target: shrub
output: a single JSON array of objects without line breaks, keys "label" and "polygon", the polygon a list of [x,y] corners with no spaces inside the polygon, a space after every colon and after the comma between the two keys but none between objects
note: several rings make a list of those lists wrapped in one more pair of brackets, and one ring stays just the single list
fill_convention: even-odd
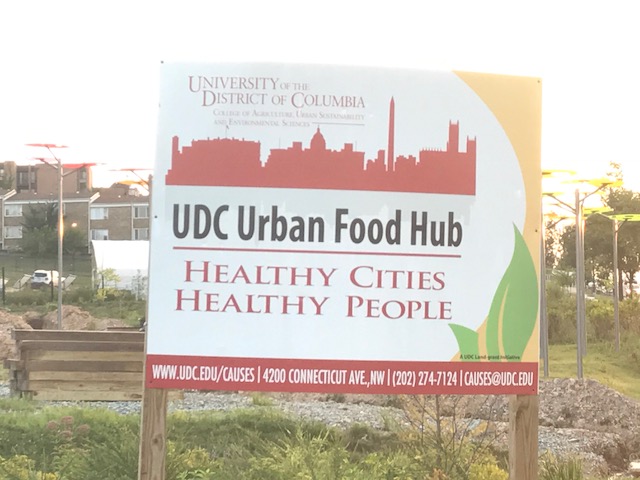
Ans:
[{"label": "shrub", "polygon": [[[35,414],[25,414],[23,410],[0,413],[0,456],[8,458],[17,453],[25,455],[35,462],[35,468],[45,470],[54,466],[61,467],[66,465],[65,459],[54,462],[54,458],[63,457],[68,460],[74,457],[75,468],[79,468],[75,457],[81,458],[83,449],[107,443],[134,445],[138,442],[139,423],[136,417],[119,415],[114,412],[99,409],[59,408],[48,408],[39,411]],[[137,452],[137,445],[132,448]],[[32,402],[24,402],[31,406]],[[134,439],[129,442],[127,438]]]},{"label": "shrub", "polygon": [[640,335],[640,302],[637,295],[633,297],[623,300],[619,305],[620,324],[621,330],[624,334],[629,334],[633,336]]},{"label": "shrub", "polygon": [[275,404],[273,399],[267,395],[261,392],[253,392],[251,395],[252,404],[255,406],[271,407]]},{"label": "shrub", "polygon": [[584,478],[582,472],[582,462],[579,458],[575,457],[564,458],[555,456],[546,452],[541,458],[539,464],[539,476],[540,480],[581,480]]},{"label": "shrub", "polygon": [[497,466],[495,462],[483,462],[477,464],[471,465],[469,472],[469,480],[508,480],[509,474],[505,471]]},{"label": "shrub", "polygon": [[495,463],[493,448],[497,445],[499,434],[492,421],[479,421],[469,416],[470,410],[493,412],[496,407],[496,398],[486,398],[481,405],[472,404],[470,397],[441,395],[423,396],[404,396],[406,417],[413,429],[402,433],[408,436],[403,438],[408,446],[413,449],[415,461],[421,465],[421,472],[438,471],[447,479],[467,478],[472,465],[486,463]]},{"label": "shrub", "polygon": [[87,454],[78,460],[78,451],[68,450],[71,458],[62,458],[60,463],[71,462],[74,474],[69,477],[87,480],[104,480],[108,479],[133,480],[137,479],[139,444],[139,436],[137,430],[133,431],[125,425],[120,425],[119,428],[113,430],[113,435],[109,438],[100,441],[92,440],[87,443]]},{"label": "shrub", "polygon": [[74,304],[81,305],[93,301],[95,294],[94,290],[88,287],[84,287],[82,288],[77,288],[68,290],[64,292],[64,299],[65,303],[70,304]]},{"label": "shrub", "polygon": [[614,327],[614,314],[612,301],[608,300],[592,300],[587,303],[586,315],[588,327],[588,333],[589,337],[598,339],[600,341],[613,341],[615,332]]},{"label": "shrub", "polygon": [[575,295],[568,294],[566,290],[558,284],[554,282],[548,282],[546,291],[548,328],[549,342],[553,344],[557,344],[574,343],[576,334],[576,317],[575,312],[576,306]]},{"label": "shrub", "polygon": [[26,288],[22,290],[13,292],[7,292],[5,296],[6,304],[8,307],[14,306],[21,307],[25,306],[42,305],[55,301],[57,293],[54,290],[53,297],[50,288],[34,289]]},{"label": "shrub", "polygon": [[4,460],[0,455],[0,480],[29,480],[33,479],[42,480],[58,480],[59,478],[57,474],[53,473],[46,473],[36,470],[35,469],[35,462],[25,455],[16,455]]}]

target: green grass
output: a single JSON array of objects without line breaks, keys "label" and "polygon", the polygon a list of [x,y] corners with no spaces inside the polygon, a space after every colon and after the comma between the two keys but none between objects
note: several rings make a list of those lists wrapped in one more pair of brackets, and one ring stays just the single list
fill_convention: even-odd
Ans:
[{"label": "green grass", "polygon": [[[600,343],[592,342],[587,344],[587,353],[583,358],[583,377],[587,379],[593,379],[627,396],[640,400],[640,383],[638,379],[640,375],[629,358],[628,352],[616,352],[614,347],[609,343]],[[577,354],[576,345],[549,345],[549,372],[550,378],[577,378]],[[543,379],[543,363],[540,362],[540,378]]]}]

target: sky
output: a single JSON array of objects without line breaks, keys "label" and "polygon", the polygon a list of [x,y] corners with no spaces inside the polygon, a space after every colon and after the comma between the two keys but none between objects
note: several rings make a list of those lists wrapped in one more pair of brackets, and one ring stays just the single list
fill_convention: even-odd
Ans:
[{"label": "sky", "polygon": [[570,169],[589,177],[603,177],[611,162],[621,163],[627,188],[640,192],[640,156],[637,139],[640,131],[640,74],[638,50],[640,43],[636,2],[616,0],[606,2],[563,0],[520,1],[516,0],[363,1],[327,0],[316,2],[273,0],[216,1],[172,0],[145,1],[127,0],[25,0],[0,3],[0,161],[23,161],[48,155],[26,143],[56,143],[69,147],[55,151],[64,163],[87,162],[100,164],[94,179],[97,184],[124,178],[117,168],[152,168],[155,156],[160,63],[164,61],[205,62],[276,62],[374,66],[435,70],[460,70],[542,78],[542,168]]}]

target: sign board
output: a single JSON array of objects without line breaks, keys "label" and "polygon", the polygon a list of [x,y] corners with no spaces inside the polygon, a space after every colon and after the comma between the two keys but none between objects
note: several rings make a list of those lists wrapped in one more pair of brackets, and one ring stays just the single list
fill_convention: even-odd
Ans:
[{"label": "sign board", "polygon": [[540,119],[541,85],[538,79],[473,73],[278,64],[173,64],[162,64],[157,156],[153,185],[146,375],[148,388],[365,393],[537,394],[538,378],[538,296],[540,197]]}]

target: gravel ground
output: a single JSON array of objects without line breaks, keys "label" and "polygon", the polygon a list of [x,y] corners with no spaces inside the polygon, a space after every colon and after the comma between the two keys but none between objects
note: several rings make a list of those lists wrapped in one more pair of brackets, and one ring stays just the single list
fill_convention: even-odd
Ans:
[{"label": "gravel ground", "polygon": [[[402,410],[395,408],[361,402],[356,403],[338,402],[327,400],[303,400],[299,396],[287,401],[282,395],[270,396],[260,394],[255,401],[251,394],[230,392],[194,392],[186,391],[182,400],[174,400],[169,402],[168,411],[226,411],[242,408],[246,409],[273,408],[291,415],[315,421],[319,421],[331,426],[346,428],[353,424],[367,424],[375,428],[383,429],[387,421],[403,422],[404,414]],[[57,401],[59,402],[41,402],[44,404],[62,406],[79,406],[85,408],[103,408],[115,411],[121,414],[130,414],[139,413],[141,408],[141,402],[137,401],[103,402],[83,402]],[[0,398],[9,396],[9,387],[5,384],[0,384]]]}]

